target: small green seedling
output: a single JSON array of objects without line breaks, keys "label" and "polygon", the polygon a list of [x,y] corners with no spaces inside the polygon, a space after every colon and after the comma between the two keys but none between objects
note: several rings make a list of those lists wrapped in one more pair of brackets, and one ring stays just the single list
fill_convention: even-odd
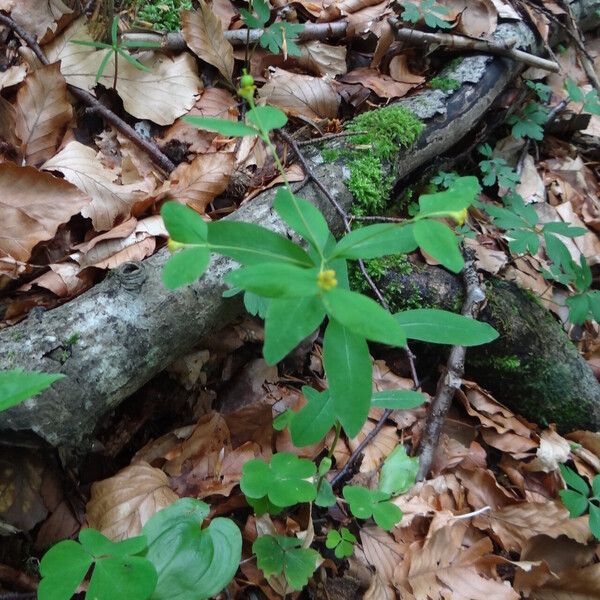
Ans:
[{"label": "small green seedling", "polygon": [[483,144],[477,147],[479,152],[487,159],[479,162],[479,167],[481,172],[484,177],[482,183],[489,188],[497,183],[501,187],[513,191],[519,182],[520,178],[517,172],[508,165],[504,159],[499,157],[493,159],[493,152],[489,144]]},{"label": "small green seedling", "polygon": [[253,543],[252,550],[257,559],[257,565],[263,572],[266,577],[276,575],[283,575],[292,590],[300,590],[305,586],[317,565],[317,561],[320,557],[319,553],[313,549],[301,547],[303,542],[299,539],[283,536],[262,535]]},{"label": "small green seedling", "polygon": [[565,88],[569,95],[570,100],[574,102],[582,103],[582,111],[594,115],[600,115],[600,104],[597,90],[592,88],[591,90],[586,93],[580,88],[577,85],[574,80],[567,78],[565,84]]},{"label": "small green seedling", "polygon": [[449,29],[452,25],[440,17],[449,14],[449,9],[433,0],[422,0],[418,3],[406,1],[399,2],[403,8],[401,15],[401,19],[405,22],[416,23],[421,19],[425,20],[426,25],[432,28]]},{"label": "small green seedling", "polygon": [[379,490],[372,490],[359,486],[346,486],[342,489],[344,498],[348,503],[351,513],[356,517],[360,519],[370,519],[372,516],[378,526],[387,531],[391,530],[402,518],[403,514],[399,507],[390,502],[391,495]]},{"label": "small green seedling", "polygon": [[561,490],[559,494],[565,506],[569,511],[571,517],[575,518],[580,516],[587,512],[589,513],[589,526],[592,533],[596,539],[600,540],[600,474],[596,475],[592,481],[591,491],[587,482],[573,470],[564,465],[560,465],[560,472],[569,489]]},{"label": "small green seedling", "polygon": [[507,121],[512,127],[511,134],[518,139],[526,137],[539,141],[543,139],[544,133],[543,125],[545,125],[548,119],[548,109],[534,101],[529,101],[519,114],[509,116]]},{"label": "small green seedling", "polygon": [[111,44],[100,42],[84,40],[72,40],[71,43],[100,49],[107,50],[106,54],[100,64],[96,75],[95,82],[98,83],[111,58],[114,57],[115,64],[114,69],[113,88],[116,89],[118,74],[118,58],[121,57],[138,69],[145,72],[149,72],[152,70],[146,66],[132,56],[125,48],[135,49],[144,48],[160,48],[160,43],[148,41],[120,41],[118,31],[119,17],[115,16],[112,23],[111,30]]},{"label": "small green seedling", "polygon": [[357,541],[357,539],[347,528],[343,527],[339,531],[335,530],[330,530],[327,535],[325,544],[328,549],[333,549],[336,558],[340,559],[351,556],[354,551],[354,545]]}]

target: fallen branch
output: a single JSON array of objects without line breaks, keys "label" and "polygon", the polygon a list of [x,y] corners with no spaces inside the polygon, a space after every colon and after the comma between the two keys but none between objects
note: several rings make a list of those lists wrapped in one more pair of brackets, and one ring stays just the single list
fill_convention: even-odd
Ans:
[{"label": "fallen branch", "polygon": [[[71,94],[88,106],[108,123],[112,125],[142,150],[147,153],[154,163],[167,174],[175,169],[174,163],[165,155],[159,149],[156,145],[142,137],[128,124],[100,102],[90,93],[68,83],[68,88]],[[43,65],[51,64],[34,37],[17,24],[12,18],[0,12],[0,22],[8,27],[23,39]]]},{"label": "fallen branch", "polygon": [[505,42],[500,42],[489,40],[478,40],[458,35],[439,32],[426,32],[403,27],[402,22],[395,17],[388,20],[394,32],[396,39],[411,42],[422,45],[443,45],[447,50],[474,51],[503,56],[513,59],[523,64],[552,72],[560,72],[560,64],[520,50],[515,47],[517,42],[516,38]]},{"label": "fallen branch", "polygon": [[[424,434],[419,449],[419,469],[417,475],[417,482],[425,479],[430,470],[433,459],[439,440],[445,417],[449,410],[456,391],[461,386],[464,369],[466,350],[465,346],[453,346],[450,352],[445,371],[439,379],[436,394],[428,410]],[[463,277],[466,293],[461,315],[472,319],[476,318],[480,307],[485,298],[485,294],[479,283],[479,279],[475,268],[473,256],[467,256],[465,262]]]}]

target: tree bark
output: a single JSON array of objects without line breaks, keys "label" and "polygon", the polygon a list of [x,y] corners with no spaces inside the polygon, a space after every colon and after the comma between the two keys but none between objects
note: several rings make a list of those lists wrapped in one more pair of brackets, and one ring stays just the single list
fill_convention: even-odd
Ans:
[{"label": "tree bark", "polygon": [[[0,369],[16,368],[64,373],[67,377],[42,394],[0,415],[0,428],[7,430],[32,430],[52,444],[82,450],[87,448],[99,419],[177,358],[192,350],[207,333],[224,325],[242,311],[239,300],[221,298],[224,290],[223,275],[236,265],[223,257],[213,259],[205,276],[195,284],[174,292],[163,288],[160,278],[161,269],[169,256],[164,249],[142,263],[126,264],[110,272],[103,282],[67,304],[47,312],[33,314],[26,320],[0,333]],[[462,82],[457,92],[427,90],[401,102],[426,122],[426,128],[414,148],[400,154],[388,170],[398,181],[459,144],[461,140],[486,113],[492,104],[521,69],[521,65],[505,58],[476,55],[467,57],[459,64],[444,71],[443,75]],[[319,151],[313,150],[308,158],[316,173],[347,210],[353,198],[344,183],[349,175],[343,162],[325,164]],[[257,223],[279,232],[291,234],[270,207],[274,193],[270,189],[236,212],[231,218]],[[496,34],[499,39],[518,38],[520,47],[531,52],[540,51],[533,34],[523,23],[503,23]],[[301,194],[322,209],[333,229],[339,231],[340,222],[330,206],[326,205],[313,185],[306,185]],[[588,19],[588,25],[597,25],[599,21],[594,12],[600,5],[598,1],[573,3],[577,15]],[[597,385],[588,395],[590,404],[598,403]],[[581,360],[580,371],[587,373],[585,363]]]}]

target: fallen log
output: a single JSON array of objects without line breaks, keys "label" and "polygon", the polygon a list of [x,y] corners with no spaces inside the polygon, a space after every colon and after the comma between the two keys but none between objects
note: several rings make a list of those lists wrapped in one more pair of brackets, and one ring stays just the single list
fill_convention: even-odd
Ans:
[{"label": "fallen log", "polygon": [[[164,249],[141,263],[128,263],[110,272],[103,282],[67,304],[47,312],[36,312],[24,321],[0,333],[0,369],[20,368],[50,372],[61,372],[68,376],[44,393],[0,415],[0,428],[4,430],[32,430],[53,445],[82,450],[88,447],[100,418],[176,359],[192,350],[207,333],[223,326],[242,311],[239,300],[221,298],[224,290],[223,275],[236,265],[223,257],[213,258],[206,275],[193,285],[174,292],[164,289],[159,275],[168,255]],[[443,75],[461,82],[461,88],[454,92],[426,90],[400,103],[426,122],[426,127],[417,144],[407,152],[400,152],[388,171],[400,180],[459,143],[480,120],[522,67],[510,59],[481,55],[467,56],[460,64],[446,70]],[[320,151],[313,149],[306,155],[314,171],[344,209],[350,208],[352,197],[344,183],[349,175],[342,161],[325,164]],[[271,208],[273,190],[264,193],[236,212],[231,218],[257,223],[279,232],[290,233]],[[518,38],[520,47],[533,53],[539,50],[532,32],[522,23],[506,23],[499,26],[498,37]],[[322,209],[334,231],[340,231],[340,221],[331,206],[325,204],[314,185],[308,184],[301,194]],[[598,406],[600,390],[584,361],[579,357],[578,371],[587,377],[587,406]],[[598,25],[599,19],[593,16],[600,2],[574,3],[576,15],[588,19],[587,24]],[[588,419],[573,426],[582,427],[592,424]],[[596,409],[587,417],[598,418]],[[545,411],[543,404],[537,410]]]}]

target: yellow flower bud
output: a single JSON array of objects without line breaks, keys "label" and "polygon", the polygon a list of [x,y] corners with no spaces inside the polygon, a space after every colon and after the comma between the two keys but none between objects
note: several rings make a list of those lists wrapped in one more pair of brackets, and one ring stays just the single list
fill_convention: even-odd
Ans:
[{"label": "yellow flower bud", "polygon": [[169,238],[167,243],[167,247],[170,252],[173,253],[180,249],[185,247],[185,244],[176,241],[171,238]]},{"label": "yellow flower bud", "polygon": [[468,212],[467,208],[465,208],[460,211],[456,211],[451,213],[449,213],[449,215],[457,224],[458,225],[463,225],[466,219]]},{"label": "yellow flower bud", "polygon": [[329,270],[320,271],[318,275],[317,282],[319,288],[325,291],[328,291],[336,287],[338,283],[336,278],[336,274],[334,270],[328,269]]}]

